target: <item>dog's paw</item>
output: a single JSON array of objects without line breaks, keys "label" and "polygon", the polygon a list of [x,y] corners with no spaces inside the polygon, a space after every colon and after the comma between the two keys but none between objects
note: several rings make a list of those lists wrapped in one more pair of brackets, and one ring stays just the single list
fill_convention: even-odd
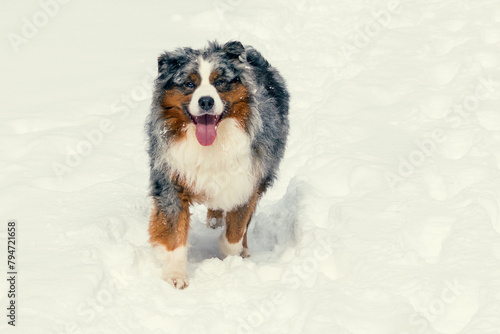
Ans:
[{"label": "dog's paw", "polygon": [[188,287],[189,283],[187,276],[188,275],[183,275],[179,273],[172,273],[168,274],[164,274],[162,278],[171,285],[175,288],[182,290],[183,289],[187,287]]},{"label": "dog's paw", "polygon": [[224,224],[224,222],[222,218],[210,217],[212,218],[207,218],[207,224],[206,222],[207,227],[214,229],[216,229],[223,226]]},{"label": "dog's paw", "polygon": [[237,256],[242,254],[243,248],[242,244],[242,240],[236,243],[229,243],[226,236],[225,229],[221,234],[218,240],[220,250],[224,258],[228,256],[232,256],[236,255]]},{"label": "dog's paw", "polygon": [[244,247],[241,253],[241,257],[246,258],[250,257],[251,255],[251,253],[249,249],[245,247]]}]

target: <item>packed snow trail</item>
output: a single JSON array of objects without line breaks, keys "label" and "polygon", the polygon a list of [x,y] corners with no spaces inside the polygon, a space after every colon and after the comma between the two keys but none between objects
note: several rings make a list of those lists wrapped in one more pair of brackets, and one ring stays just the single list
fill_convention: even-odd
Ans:
[{"label": "packed snow trail", "polygon": [[[48,1],[3,2],[0,16],[4,43],[1,63],[3,102],[0,125],[1,207],[0,249],[6,249],[8,219],[16,219],[18,228],[17,327],[7,324],[8,280],[0,280],[1,304],[5,314],[0,324],[0,333],[173,333],[500,334],[500,56],[500,4],[496,1],[425,0],[351,1],[192,1],[174,5],[159,1],[144,2]],[[189,288],[179,292],[162,281],[148,242],[147,227],[151,203],[147,195],[149,169],[143,127],[149,107],[152,83],[156,74],[156,57],[163,51],[183,46],[200,47],[212,40],[239,40],[258,49],[284,75],[291,93],[291,132],[278,183],[267,193],[257,208],[249,233],[250,258],[221,258],[216,241],[220,231],[205,228],[205,207],[193,208],[189,244]]]}]

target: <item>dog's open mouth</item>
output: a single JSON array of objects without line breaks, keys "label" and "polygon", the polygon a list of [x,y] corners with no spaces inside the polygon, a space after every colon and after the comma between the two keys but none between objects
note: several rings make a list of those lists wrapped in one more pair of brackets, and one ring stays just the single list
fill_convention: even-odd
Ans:
[{"label": "dog's open mouth", "polygon": [[218,125],[222,119],[222,115],[212,115],[206,114],[201,116],[191,116],[191,120],[192,120],[196,127],[196,137],[199,143],[204,146],[208,146],[212,145],[216,138],[217,134],[217,129]]}]

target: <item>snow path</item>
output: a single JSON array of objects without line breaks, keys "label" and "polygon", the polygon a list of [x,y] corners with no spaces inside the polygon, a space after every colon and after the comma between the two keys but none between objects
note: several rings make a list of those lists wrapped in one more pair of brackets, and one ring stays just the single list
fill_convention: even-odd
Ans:
[{"label": "snow path", "polygon": [[[1,210],[0,249],[6,249],[6,220],[17,219],[19,228],[18,326],[11,328],[2,314],[0,333],[185,333],[500,334],[500,5],[497,0],[279,1],[193,1],[169,6],[166,2],[68,1],[20,1],[0,4],[2,35],[2,111],[0,115]],[[205,228],[205,209],[199,205],[193,209],[188,268],[191,286],[178,292],[161,280],[146,237],[150,201],[147,197],[148,171],[143,130],[158,53],[181,46],[201,47],[214,38],[223,42],[232,38],[254,46],[285,76],[291,93],[291,136],[278,183],[260,202],[248,236],[252,257],[221,259],[216,241],[220,231]],[[7,282],[0,283],[0,303],[5,311]],[[14,34],[25,39],[18,45],[11,41]]]}]

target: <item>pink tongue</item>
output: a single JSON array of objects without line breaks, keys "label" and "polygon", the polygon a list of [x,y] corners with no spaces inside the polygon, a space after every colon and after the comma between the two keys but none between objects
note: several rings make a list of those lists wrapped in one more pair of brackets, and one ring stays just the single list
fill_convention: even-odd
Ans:
[{"label": "pink tongue", "polygon": [[207,115],[196,117],[196,136],[198,141],[201,145],[206,146],[212,145],[215,140],[217,135],[215,125],[215,116],[205,114]]}]

